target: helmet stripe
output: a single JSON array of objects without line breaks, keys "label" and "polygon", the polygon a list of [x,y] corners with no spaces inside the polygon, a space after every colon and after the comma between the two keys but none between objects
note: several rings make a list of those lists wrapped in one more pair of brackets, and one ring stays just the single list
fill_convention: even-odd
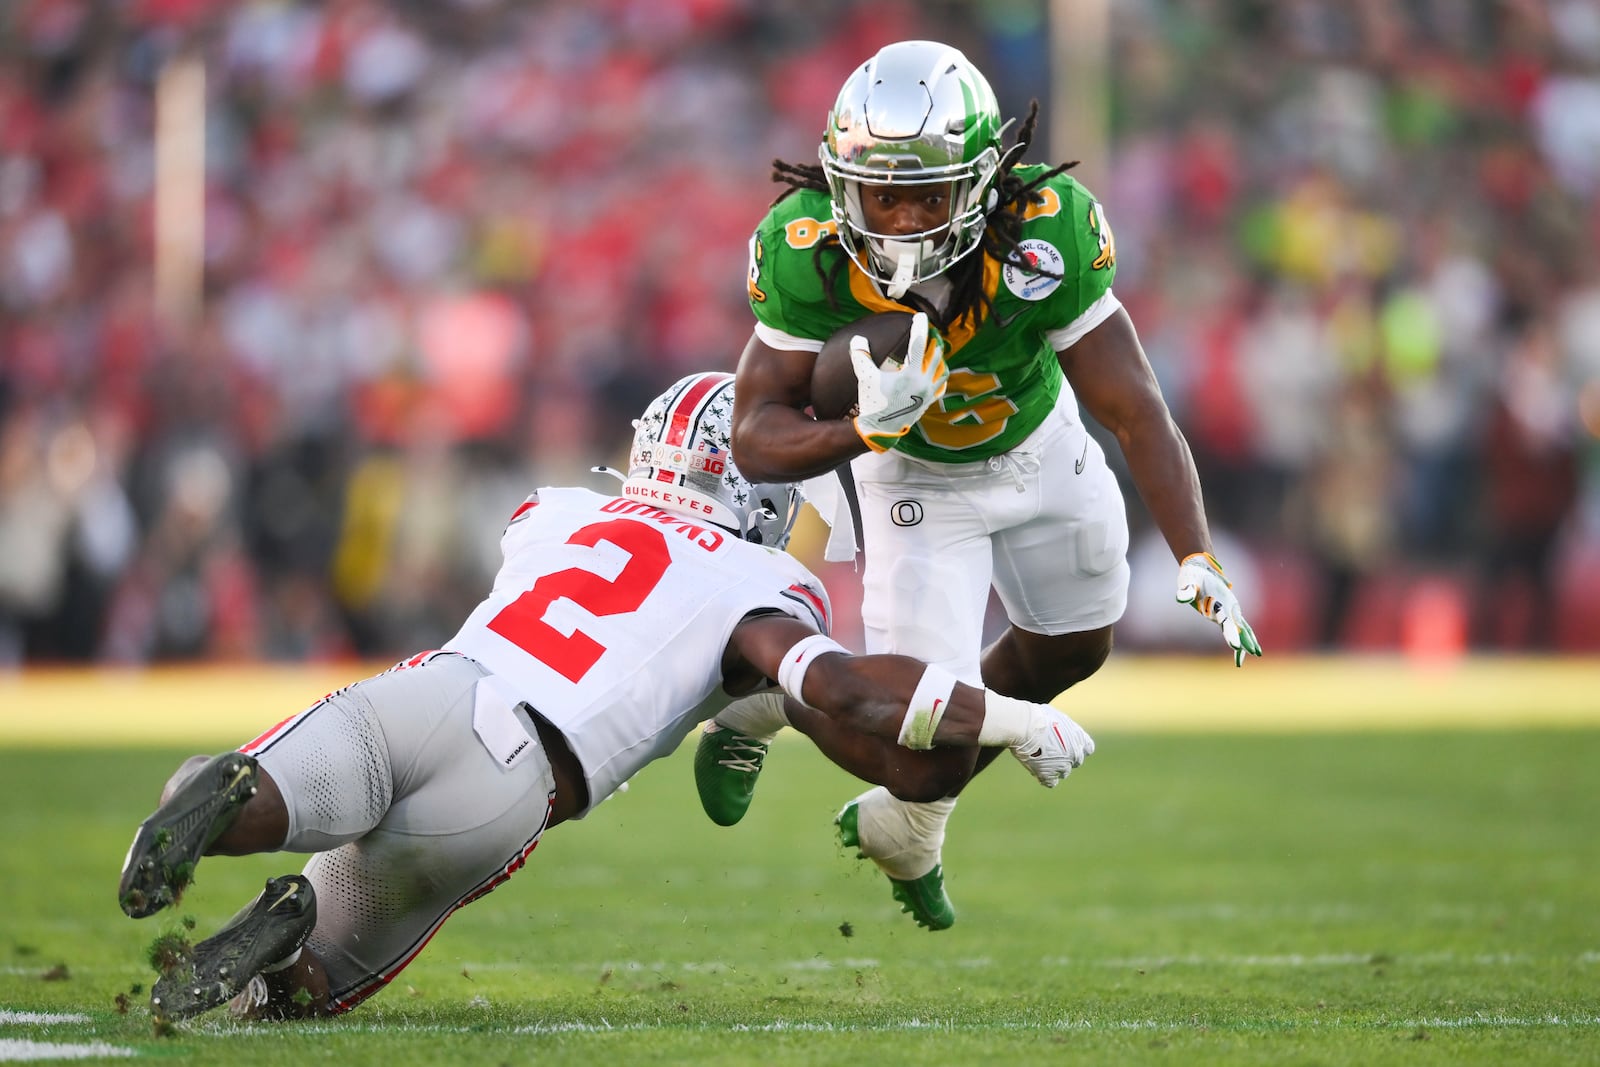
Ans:
[{"label": "helmet stripe", "polygon": [[[661,438],[662,443],[671,446],[686,446],[693,443],[691,439],[693,431],[698,425],[701,411],[720,386],[731,385],[734,376],[724,373],[705,373],[692,378],[681,393],[670,403]],[[682,484],[681,476],[664,468],[657,471],[656,481]]]},{"label": "helmet stripe", "polygon": [[668,414],[668,425],[663,440],[668,445],[684,445],[690,432],[698,423],[699,410],[713,389],[729,380],[731,376],[707,373],[698,377],[678,399]]}]

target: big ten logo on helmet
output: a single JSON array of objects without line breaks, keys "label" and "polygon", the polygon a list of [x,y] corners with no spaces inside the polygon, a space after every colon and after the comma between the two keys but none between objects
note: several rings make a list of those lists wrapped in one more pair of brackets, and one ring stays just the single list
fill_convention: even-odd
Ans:
[{"label": "big ten logo on helmet", "polygon": [[656,442],[649,451],[648,464],[661,471],[681,474],[700,473],[720,475],[725,471],[727,463],[726,452],[708,443],[699,444],[692,452],[683,447]]},{"label": "big ten logo on helmet", "polygon": [[703,443],[689,461],[689,470],[716,475],[724,473],[727,464],[726,453],[713,445]]},{"label": "big ten logo on helmet", "polygon": [[1019,298],[1030,301],[1041,301],[1060,285],[1064,266],[1064,257],[1054,245],[1041,239],[1033,238],[1022,241],[1018,246],[1017,257],[1023,262],[1007,262],[1003,271],[1004,282],[1009,290]]}]

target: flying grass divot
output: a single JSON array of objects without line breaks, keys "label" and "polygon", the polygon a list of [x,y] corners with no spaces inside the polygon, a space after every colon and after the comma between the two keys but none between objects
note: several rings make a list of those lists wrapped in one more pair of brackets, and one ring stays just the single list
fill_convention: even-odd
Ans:
[{"label": "flying grass divot", "polygon": [[192,917],[186,916],[180,920],[182,930],[165,930],[148,945],[147,958],[151,968],[163,977],[193,958],[193,946],[186,934],[195,928],[196,922]]},{"label": "flying grass divot", "polygon": [[[148,945],[147,956],[151,968],[160,976],[164,977],[182,968],[191,967],[194,953],[193,945],[186,935],[195,928],[196,922],[192,917],[184,916],[180,921],[182,929],[170,929],[161,933]],[[152,1012],[152,1035],[158,1038],[172,1036],[177,1032],[173,1021]],[[118,1000],[119,1010],[125,999],[119,994]],[[136,986],[131,991],[135,993],[142,991],[142,986]]]}]

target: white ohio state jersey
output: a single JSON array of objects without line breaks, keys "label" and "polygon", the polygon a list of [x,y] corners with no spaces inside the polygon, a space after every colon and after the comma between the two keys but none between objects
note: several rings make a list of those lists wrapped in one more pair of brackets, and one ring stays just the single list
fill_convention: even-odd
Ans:
[{"label": "white ohio state jersey", "polygon": [[445,647],[476,659],[562,733],[585,771],[592,807],[652,760],[673,751],[692,728],[733,699],[722,690],[721,661],[735,625],[752,611],[777,610],[828,633],[830,608],[821,582],[792,556],[743,541],[720,527],[639,502],[574,488],[542,488],[516,511],[502,538],[503,563],[490,593]]}]

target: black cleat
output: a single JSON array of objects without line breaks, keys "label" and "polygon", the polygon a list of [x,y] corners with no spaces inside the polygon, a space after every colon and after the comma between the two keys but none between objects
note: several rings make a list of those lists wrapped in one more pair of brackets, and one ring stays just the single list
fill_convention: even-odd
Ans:
[{"label": "black cleat", "polygon": [[316,900],[310,881],[298,874],[268,879],[261,895],[213,936],[197,944],[189,956],[169,967],[155,983],[151,995],[151,1010],[156,1019],[163,1021],[183,1020],[213,1009],[235,997],[266,967],[292,954],[307,941],[316,923]]},{"label": "black cleat", "polygon": [[257,792],[257,760],[237,751],[215,757],[185,782],[140,825],[124,863],[119,888],[119,903],[127,916],[144,918],[176,902],[193,877],[193,871],[206,848],[232,824],[246,801]]}]

